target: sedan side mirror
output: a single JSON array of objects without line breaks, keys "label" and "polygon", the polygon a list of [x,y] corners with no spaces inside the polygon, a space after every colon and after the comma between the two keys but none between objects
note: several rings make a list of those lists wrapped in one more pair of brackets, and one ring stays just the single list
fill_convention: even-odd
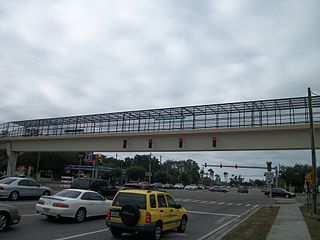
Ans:
[{"label": "sedan side mirror", "polygon": [[177,204],[176,203],[175,208],[180,209],[182,208],[182,205],[181,204]]}]

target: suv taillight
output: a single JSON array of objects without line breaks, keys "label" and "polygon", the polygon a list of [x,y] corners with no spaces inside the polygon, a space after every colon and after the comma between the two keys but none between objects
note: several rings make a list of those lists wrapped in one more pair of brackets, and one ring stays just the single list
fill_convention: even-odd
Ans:
[{"label": "suv taillight", "polygon": [[107,218],[109,220],[111,220],[111,209],[108,209]]},{"label": "suv taillight", "polygon": [[151,223],[151,213],[150,212],[146,212],[146,216],[145,221],[147,223]]}]

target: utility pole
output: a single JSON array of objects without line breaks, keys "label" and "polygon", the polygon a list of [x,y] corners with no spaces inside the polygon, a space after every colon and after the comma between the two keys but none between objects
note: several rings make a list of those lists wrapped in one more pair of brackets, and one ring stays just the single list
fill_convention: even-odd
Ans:
[{"label": "utility pole", "polygon": [[311,90],[312,89],[308,88],[308,95],[309,113],[309,117],[311,136],[311,148],[313,175],[313,213],[316,214],[317,214],[317,171],[316,156],[315,141],[315,137],[313,119],[312,99],[311,94]]},{"label": "utility pole", "polygon": [[152,156],[150,152],[149,168],[149,175],[148,173],[149,177],[149,184],[151,184],[151,161],[152,157],[151,159]]}]

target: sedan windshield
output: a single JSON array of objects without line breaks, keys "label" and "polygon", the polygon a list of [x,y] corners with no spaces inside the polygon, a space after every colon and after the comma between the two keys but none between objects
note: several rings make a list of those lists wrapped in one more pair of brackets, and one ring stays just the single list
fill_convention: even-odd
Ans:
[{"label": "sedan windshield", "polygon": [[54,195],[57,196],[69,198],[73,198],[74,199],[78,197],[81,193],[80,191],[70,190],[63,190]]}]

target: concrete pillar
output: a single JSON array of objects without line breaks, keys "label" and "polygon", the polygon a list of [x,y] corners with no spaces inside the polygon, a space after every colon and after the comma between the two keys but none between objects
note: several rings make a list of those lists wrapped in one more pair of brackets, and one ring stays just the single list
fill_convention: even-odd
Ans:
[{"label": "concrete pillar", "polygon": [[14,176],[16,171],[17,160],[18,154],[17,152],[13,152],[11,147],[11,143],[9,142],[7,142],[7,154],[8,158],[7,171],[7,176]]}]

